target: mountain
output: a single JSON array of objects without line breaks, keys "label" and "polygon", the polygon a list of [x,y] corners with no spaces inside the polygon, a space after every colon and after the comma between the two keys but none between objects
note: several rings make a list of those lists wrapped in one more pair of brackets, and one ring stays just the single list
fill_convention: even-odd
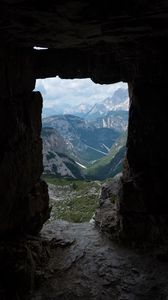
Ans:
[{"label": "mountain", "polygon": [[[85,168],[86,178],[103,179],[107,177],[112,176],[119,172],[122,168],[122,163],[125,152],[126,133],[128,121],[128,94],[127,89],[121,88],[116,90],[112,96],[92,106],[87,104],[82,104],[71,107],[70,105],[57,106],[58,111],[62,114],[52,114],[51,116],[43,118],[42,123],[43,127],[42,131],[43,145],[44,172],[57,175],[58,176],[66,176],[74,178],[80,178],[83,176],[80,168]],[[63,109],[64,114],[63,115],[61,109]],[[70,113],[74,113],[75,115],[69,114]]]},{"label": "mountain", "polygon": [[108,98],[104,100],[104,102],[107,107],[109,106],[109,110],[128,110],[128,101],[129,103],[128,94],[128,90],[125,88],[120,88],[116,90],[111,98]]},{"label": "mountain", "polygon": [[92,105],[93,104],[85,103],[81,103],[77,105],[73,105],[69,103],[67,103],[63,101],[61,103],[57,103],[52,107],[46,107],[47,103],[46,104],[43,108],[43,118],[50,116],[59,115],[63,115],[65,114],[78,116],[83,118],[87,120],[94,120],[107,114],[109,111],[126,110],[128,111],[129,100],[128,99],[128,93],[127,88],[121,88],[117,89],[112,96],[105,99]]},{"label": "mountain", "polygon": [[105,156],[99,160],[96,161],[96,162],[86,169],[85,173],[85,177],[88,179],[93,180],[103,180],[109,177],[112,177],[121,172],[122,170],[123,161],[126,153],[126,146],[127,133],[125,132],[118,138],[110,150],[110,152]]},{"label": "mountain", "polygon": [[44,127],[46,128],[42,128],[41,136],[43,141],[43,149],[46,151],[56,151],[60,153],[68,154],[67,146],[65,141],[64,139],[59,133],[56,129],[49,127]]},{"label": "mountain", "polygon": [[68,151],[73,159],[79,163],[83,164],[87,164],[94,160],[96,160],[102,157],[107,154],[109,150],[116,140],[120,135],[120,132],[112,128],[105,128],[97,127],[93,124],[82,118],[76,116],[70,115],[57,115],[49,117],[43,119],[43,128],[50,127],[56,129],[61,136],[63,137],[66,142],[67,151]]},{"label": "mountain", "polygon": [[90,120],[94,120],[98,118],[103,117],[109,113],[107,112],[116,111],[128,111],[129,99],[128,94],[128,90],[123,88],[119,88],[119,89],[115,91],[112,97],[109,97],[104,100],[101,102],[97,103],[94,105],[92,107],[85,116],[85,119]]},{"label": "mountain", "polygon": [[81,117],[83,118],[88,113],[92,107],[92,105],[90,105],[87,103],[82,103],[76,106],[67,107],[64,111],[64,114],[69,114]]},{"label": "mountain", "polygon": [[43,156],[44,171],[43,173],[44,175],[48,174],[50,175],[54,175],[58,177],[66,177],[70,178],[79,179],[83,178],[82,172],[81,171],[79,167],[74,160],[64,154],[59,153],[52,151],[45,152],[45,150],[44,149]]},{"label": "mountain", "polygon": [[64,113],[66,109],[70,109],[71,107],[71,105],[67,103],[64,102],[60,104],[57,104],[53,107],[47,107],[44,105],[42,113],[42,117],[44,118],[50,116],[52,116],[58,114],[64,114]]},{"label": "mountain", "polygon": [[108,112],[105,116],[100,117],[93,121],[92,120],[92,124],[98,128],[112,128],[119,132],[122,132],[127,130],[128,122],[128,111],[118,110],[116,111],[112,111]]},{"label": "mountain", "polygon": [[47,128],[47,127],[42,129],[42,134],[41,134],[43,141],[43,156],[44,174],[52,174],[57,176],[60,177],[83,178],[80,167],[79,166],[73,159],[68,156],[68,151],[66,143],[62,136],[60,135],[56,129],[52,128]]}]

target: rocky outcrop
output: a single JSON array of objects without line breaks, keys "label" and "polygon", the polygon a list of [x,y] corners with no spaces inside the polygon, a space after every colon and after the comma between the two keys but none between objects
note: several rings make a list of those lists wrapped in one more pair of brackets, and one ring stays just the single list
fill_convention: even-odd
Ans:
[{"label": "rocky outcrop", "polygon": [[99,205],[97,209],[96,210],[94,220],[95,218],[95,223],[101,231],[107,234],[109,238],[118,239],[119,237],[119,233],[120,227],[118,215],[119,190],[120,189],[121,181],[121,174],[118,174],[118,175],[103,184],[102,185],[101,192],[99,198]]}]

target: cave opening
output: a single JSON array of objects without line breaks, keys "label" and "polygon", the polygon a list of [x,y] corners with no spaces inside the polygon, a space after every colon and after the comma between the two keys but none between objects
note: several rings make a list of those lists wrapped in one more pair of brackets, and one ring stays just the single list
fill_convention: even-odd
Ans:
[{"label": "cave opening", "polygon": [[[36,83],[35,91],[40,91],[43,97],[42,124],[41,136],[43,141],[43,164],[44,168],[42,178],[47,182],[49,191],[50,203],[52,208],[49,222],[59,219],[76,223],[87,222],[95,222],[95,213],[97,208],[106,206],[108,202],[113,203],[118,202],[119,185],[126,153],[126,147],[129,101],[127,84],[122,82],[106,85],[95,84],[91,79],[62,79],[58,77],[37,80]],[[97,219],[98,224],[101,222],[99,213]]]},{"label": "cave opening", "polygon": [[[1,107],[0,130],[1,145],[0,152],[0,286],[0,299],[15,300],[21,299],[26,300],[71,299],[89,300],[98,299],[167,299],[168,295],[167,279],[168,275],[168,188],[168,155],[166,140],[168,127],[167,104],[167,81],[168,58],[167,54],[168,24],[168,4],[166,0],[149,1],[139,0],[110,2],[82,1],[71,0],[57,1],[49,0],[46,4],[23,0],[3,0],[0,4],[0,35],[1,39],[0,56],[0,91]],[[110,221],[109,232],[112,240],[108,239],[88,223],[68,224],[64,221],[62,228],[57,220],[52,224],[46,224],[50,214],[48,188],[41,175],[43,171],[41,129],[41,120],[42,98],[39,92],[34,91],[36,79],[57,76],[64,78],[91,78],[95,83],[106,84],[122,81],[128,82],[130,101],[126,159],[125,161],[117,210],[113,209],[113,214],[104,219]],[[47,47],[39,51],[41,47]],[[74,185],[74,191],[78,188]],[[38,47],[33,49],[34,44]],[[117,244],[115,238],[117,233]]]}]

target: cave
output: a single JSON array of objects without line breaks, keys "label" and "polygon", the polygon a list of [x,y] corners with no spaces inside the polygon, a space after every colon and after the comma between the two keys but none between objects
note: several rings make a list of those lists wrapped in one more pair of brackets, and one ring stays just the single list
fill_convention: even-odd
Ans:
[{"label": "cave", "polygon": [[[80,2],[76,0],[64,1],[51,1],[40,3],[23,0],[2,0],[0,6],[0,35],[1,39],[0,60],[0,87],[1,107],[0,130],[1,143],[0,168],[1,179],[0,188],[0,232],[2,243],[15,243],[21,237],[38,235],[44,223],[49,217],[50,211],[47,184],[40,179],[43,170],[42,159],[42,142],[40,137],[41,125],[42,95],[34,90],[36,79],[58,76],[62,78],[91,78],[95,83],[106,84],[122,81],[128,83],[130,103],[127,148],[117,213],[117,222],[118,238],[121,243],[148,243],[159,246],[166,243],[168,235],[168,191],[167,187],[168,181],[167,173],[168,159],[166,140],[168,123],[167,108],[167,71],[168,65],[167,50],[168,28],[168,5],[166,0],[147,1],[141,0],[119,1],[112,4],[107,1],[100,3],[93,1]],[[159,290],[154,286],[153,294],[147,294],[146,299],[166,299],[168,292]],[[40,51],[33,48],[34,46],[48,48]],[[142,299],[137,297],[123,299]],[[53,297],[43,299],[59,299]],[[19,299],[16,294],[13,299]],[[99,299],[93,297],[89,299]],[[11,294],[8,299],[12,298]]]}]

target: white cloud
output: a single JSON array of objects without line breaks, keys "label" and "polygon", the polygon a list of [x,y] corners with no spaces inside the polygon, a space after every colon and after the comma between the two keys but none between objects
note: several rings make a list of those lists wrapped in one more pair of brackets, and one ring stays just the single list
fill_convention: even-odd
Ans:
[{"label": "white cloud", "polygon": [[81,103],[86,103],[93,104],[97,102],[101,101],[108,97],[113,95],[114,91],[120,87],[127,88],[127,84],[122,82],[114,84],[106,85],[95,84],[90,78],[84,79],[60,79],[58,76],[54,78],[42,79],[37,80],[35,89],[41,92],[43,96],[44,101],[43,106],[47,108],[53,108],[59,104],[67,103],[71,105],[77,105]]}]

